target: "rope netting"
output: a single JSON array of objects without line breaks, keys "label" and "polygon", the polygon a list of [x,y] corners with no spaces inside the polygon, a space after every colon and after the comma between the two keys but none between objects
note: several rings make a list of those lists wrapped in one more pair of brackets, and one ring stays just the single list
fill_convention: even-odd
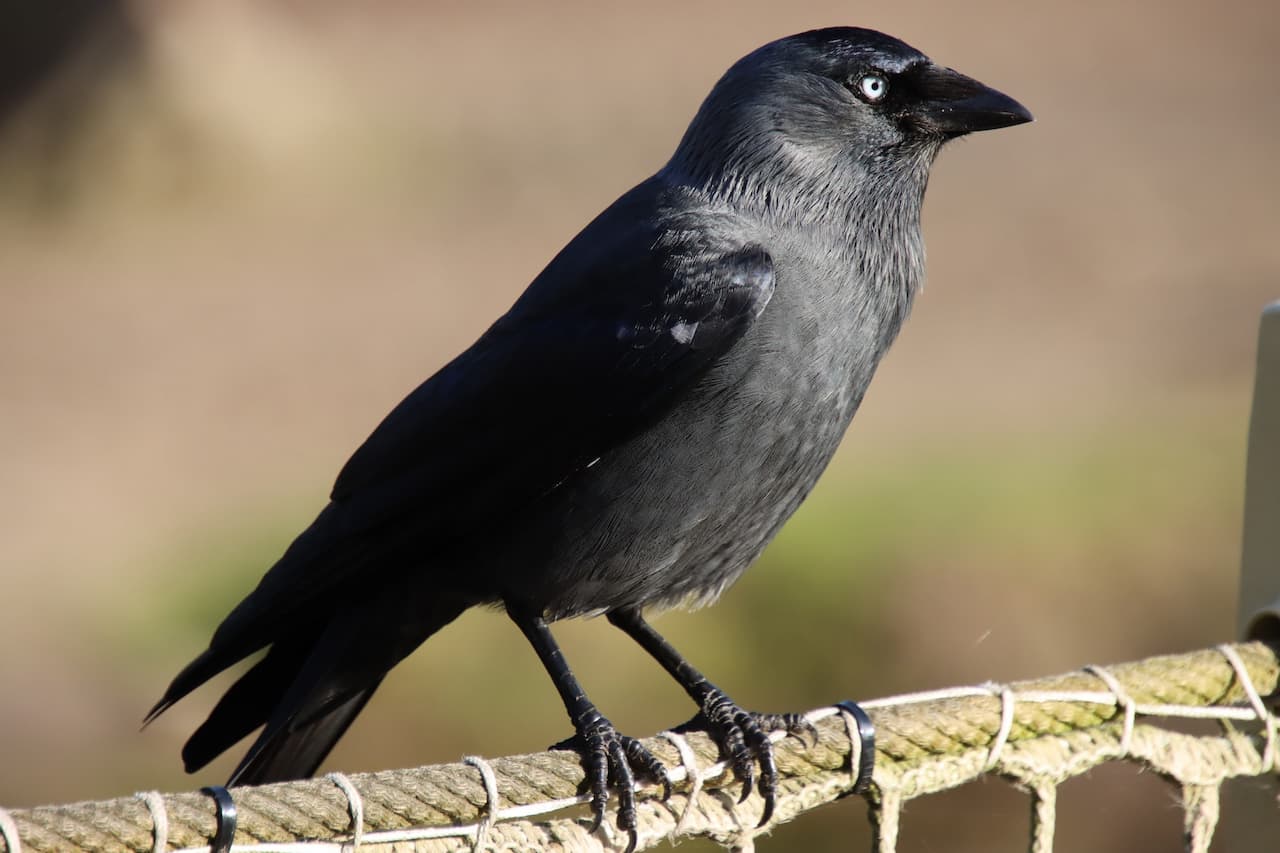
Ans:
[{"label": "rope netting", "polygon": [[[1248,643],[1106,667],[1091,666],[1066,675],[1004,685],[989,684],[863,702],[877,730],[874,774],[867,794],[877,852],[895,851],[903,803],[992,774],[1011,780],[1031,795],[1031,852],[1052,851],[1058,785],[1104,762],[1122,760],[1146,766],[1180,790],[1187,851],[1207,852],[1218,820],[1220,785],[1229,778],[1271,774],[1276,770],[1277,721],[1264,699],[1280,689],[1280,662],[1273,647]],[[92,851],[102,853],[223,850],[229,828],[235,853],[289,853],[490,850],[587,851],[622,850],[628,836],[606,824],[593,834],[584,807],[584,774],[578,754],[564,749],[536,754],[383,772],[232,789],[230,802],[221,791],[165,795],[149,792],[114,800],[0,812],[0,851]],[[680,837],[705,836],[733,850],[750,851],[758,833],[852,792],[859,764],[857,723],[848,711],[835,706],[810,712],[817,740],[776,735],[779,781],[775,813],[768,827],[756,828],[763,807],[757,795],[739,804],[740,786],[704,732],[667,732],[644,742],[669,768],[675,791],[664,803],[657,785],[638,788],[639,850]],[[1188,718],[1219,722],[1211,734],[1187,734],[1161,724]]]}]

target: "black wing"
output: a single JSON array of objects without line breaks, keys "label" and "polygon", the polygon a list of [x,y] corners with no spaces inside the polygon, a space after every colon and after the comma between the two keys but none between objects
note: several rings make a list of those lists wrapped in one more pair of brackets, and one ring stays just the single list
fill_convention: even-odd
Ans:
[{"label": "black wing", "polygon": [[442,530],[467,531],[544,493],[663,415],[685,389],[740,338],[773,294],[772,262],[762,248],[748,247],[731,252],[677,262],[678,269],[668,269],[671,259],[642,255],[627,266],[603,272],[595,282],[547,305],[517,306],[472,347],[397,406],[343,468],[332,493],[348,533],[361,533],[411,514]]}]

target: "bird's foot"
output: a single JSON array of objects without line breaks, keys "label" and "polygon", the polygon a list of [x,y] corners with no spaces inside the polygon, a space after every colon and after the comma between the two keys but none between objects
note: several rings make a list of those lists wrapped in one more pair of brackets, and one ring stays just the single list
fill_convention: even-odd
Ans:
[{"label": "bird's foot", "polygon": [[587,775],[592,797],[590,804],[594,820],[590,831],[596,831],[603,822],[611,785],[616,791],[619,800],[617,826],[628,832],[630,839],[625,853],[633,853],[638,840],[635,786],[637,775],[662,785],[664,801],[671,795],[671,781],[662,762],[637,740],[619,733],[609,720],[596,713],[577,724],[577,738],[585,756]]},{"label": "bird's foot", "polygon": [[743,782],[743,791],[739,802],[744,802],[749,796],[755,784],[757,762],[760,769],[758,790],[764,801],[764,806],[758,826],[763,826],[769,822],[774,812],[777,786],[777,768],[770,733],[783,730],[789,736],[802,736],[816,744],[818,730],[800,714],[767,714],[747,711],[741,708],[719,689],[713,687],[703,702],[702,713],[713,731],[737,778]]}]

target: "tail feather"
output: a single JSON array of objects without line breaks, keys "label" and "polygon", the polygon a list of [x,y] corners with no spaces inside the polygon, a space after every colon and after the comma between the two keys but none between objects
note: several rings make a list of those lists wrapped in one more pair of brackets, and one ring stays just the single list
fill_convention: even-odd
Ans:
[{"label": "tail feather", "polygon": [[201,685],[236,662],[236,660],[227,660],[210,647],[188,664],[172,681],[162,697],[150,710],[144,718],[143,727],[147,726],[165,711]]},{"label": "tail feather", "polygon": [[[257,784],[303,778],[313,774],[371,697],[388,671],[432,634],[456,618],[469,603],[453,599],[425,602],[394,587],[381,588],[375,597],[302,624],[291,624],[279,634],[264,656],[229,688],[185,745],[182,754],[187,772],[198,770],[261,725],[265,727],[235,771],[228,784]],[[227,645],[215,644],[182,671],[148,717],[148,721],[229,665]]]},{"label": "tail feather", "polygon": [[380,676],[373,684],[298,726],[292,726],[276,732],[266,730],[231,775],[227,785],[254,785],[305,778],[313,775],[319,766],[358,715],[381,682]]},{"label": "tail feather", "polygon": [[[303,533],[299,535],[261,580],[256,588],[227,615],[215,631],[208,648],[189,664],[175,677],[163,696],[144,718],[144,727],[170,707],[203,684],[240,661],[302,629],[318,613],[331,613],[341,605],[343,593],[333,588],[333,576],[339,565],[351,571],[373,558],[373,553],[352,554],[353,543],[334,542],[335,531],[340,532],[341,526],[334,524],[334,505],[330,504]],[[298,583],[300,577],[306,577],[306,583]]]},{"label": "tail feather", "polygon": [[294,634],[280,640],[271,646],[266,656],[240,677],[221,698],[206,720],[191,736],[183,747],[182,754],[185,769],[189,773],[197,771],[240,740],[266,723],[310,653],[315,640],[315,631]]}]

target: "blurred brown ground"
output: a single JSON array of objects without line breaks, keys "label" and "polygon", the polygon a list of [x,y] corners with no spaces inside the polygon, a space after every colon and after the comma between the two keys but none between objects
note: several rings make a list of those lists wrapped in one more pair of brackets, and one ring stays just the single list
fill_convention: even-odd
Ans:
[{"label": "blurred brown ground", "polygon": [[[772,710],[987,679],[1008,680],[1231,639],[1246,427],[1258,311],[1280,293],[1280,98],[1276,98],[1278,7],[1248,0],[1061,4],[597,3],[385,3],[372,10],[330,2],[166,4],[133,4],[126,62],[70,62],[0,130],[0,601],[0,803],[16,806],[220,782],[229,759],[193,779],[181,775],[176,751],[225,681],[181,704],[142,736],[136,724],[170,677],[318,507],[344,458],[405,392],[473,339],[589,217],[664,161],[702,96],[730,62],[766,40],[819,25],[855,24],[882,29],[1021,99],[1038,122],[954,145],[939,158],[926,207],[930,281],[828,477],[767,557],[714,610],[660,620],[674,642],[744,704]],[[442,634],[393,676],[330,761],[352,771],[540,749],[569,730],[549,683],[505,618],[477,612]],[[1168,850],[1179,844],[1180,815],[1159,781],[1114,768],[1064,789],[1060,850]],[[644,734],[687,718],[686,700],[616,632],[599,622],[563,626],[566,652],[597,701],[624,730]],[[1026,798],[993,781],[909,807],[903,850],[1019,850],[1025,834]],[[850,801],[780,830],[761,849],[845,850],[865,836],[860,804]],[[1227,814],[1217,850],[1258,829],[1232,825]]]}]

